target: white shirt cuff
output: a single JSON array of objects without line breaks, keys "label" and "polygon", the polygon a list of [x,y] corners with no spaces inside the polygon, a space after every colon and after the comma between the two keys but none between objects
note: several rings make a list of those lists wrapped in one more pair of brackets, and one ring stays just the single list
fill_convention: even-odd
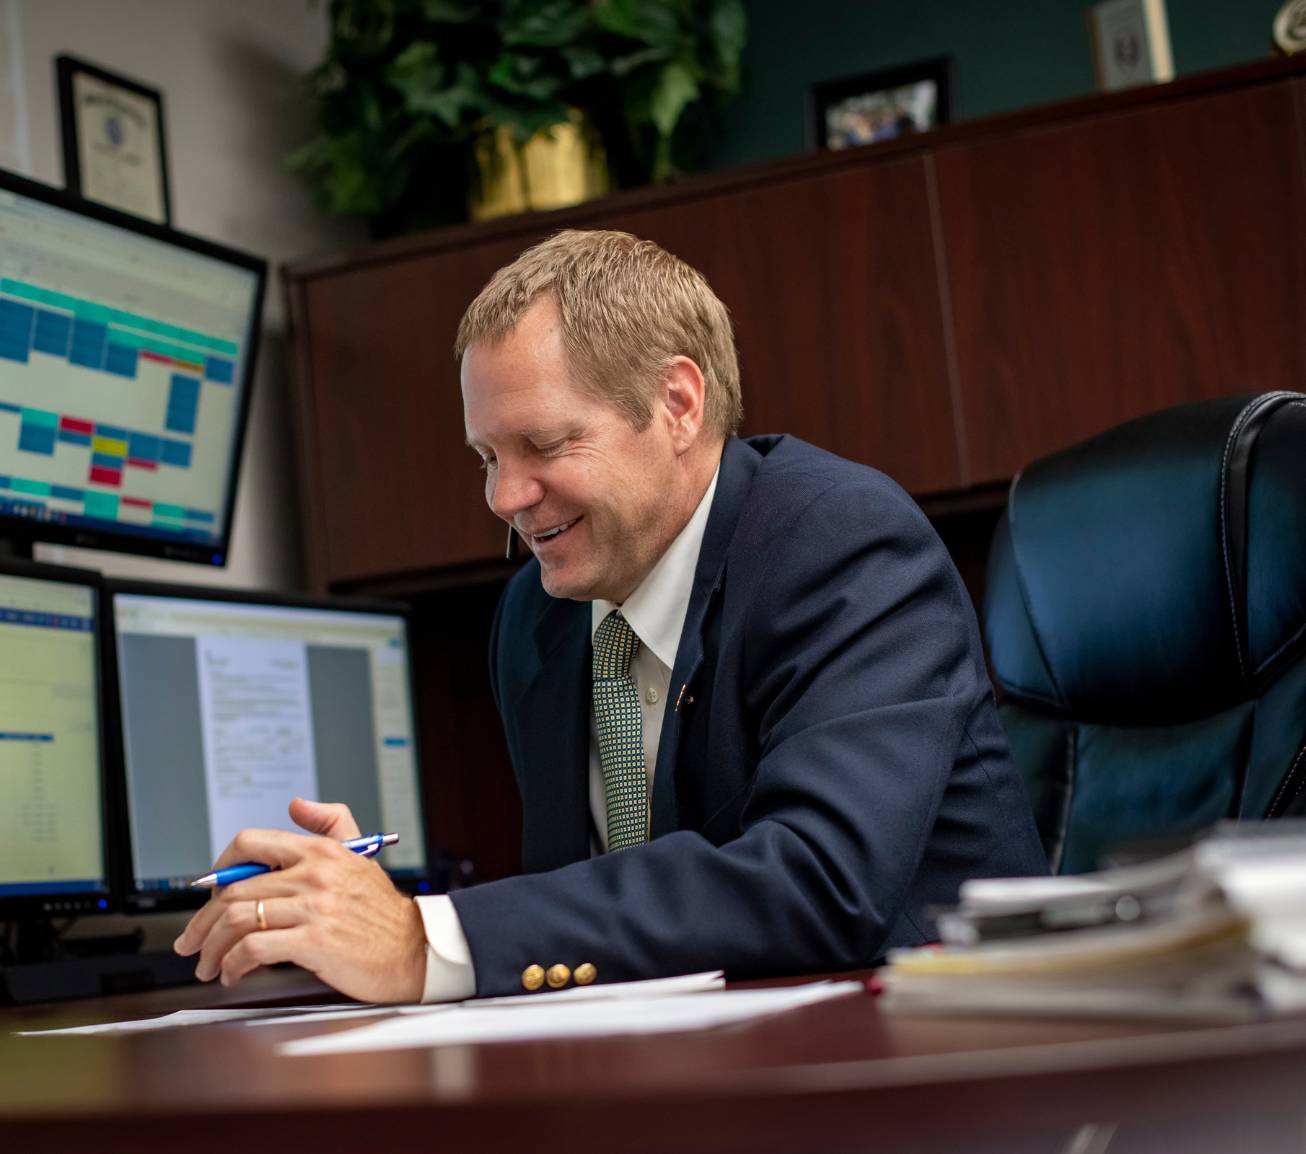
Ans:
[{"label": "white shirt cuff", "polygon": [[447,894],[415,898],[427,937],[427,962],[423,1003],[463,1000],[474,996],[476,989],[475,975],[468,943],[453,903]]}]

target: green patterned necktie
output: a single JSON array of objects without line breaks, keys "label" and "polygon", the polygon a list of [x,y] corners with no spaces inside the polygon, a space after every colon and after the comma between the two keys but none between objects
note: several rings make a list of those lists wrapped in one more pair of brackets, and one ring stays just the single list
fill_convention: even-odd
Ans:
[{"label": "green patterned necktie", "polygon": [[636,686],[628,674],[631,662],[641,643],[619,611],[613,611],[600,624],[593,638],[593,700],[606,801],[609,853],[647,841],[648,803],[640,701]]}]

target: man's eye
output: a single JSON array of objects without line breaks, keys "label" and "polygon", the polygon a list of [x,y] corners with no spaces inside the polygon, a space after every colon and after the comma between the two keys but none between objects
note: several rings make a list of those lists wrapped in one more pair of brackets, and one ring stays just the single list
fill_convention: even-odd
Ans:
[{"label": "man's eye", "polygon": [[487,472],[497,467],[497,462],[495,458],[491,457],[482,457],[480,460],[480,466],[482,470]]}]

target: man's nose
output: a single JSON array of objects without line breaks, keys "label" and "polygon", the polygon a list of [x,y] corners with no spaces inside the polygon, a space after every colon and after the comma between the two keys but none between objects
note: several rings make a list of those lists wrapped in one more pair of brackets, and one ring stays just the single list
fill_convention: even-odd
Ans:
[{"label": "man's nose", "polygon": [[539,503],[544,494],[543,486],[533,477],[521,470],[503,467],[502,463],[493,478],[488,496],[489,505],[495,514],[505,520],[511,520],[520,513]]}]

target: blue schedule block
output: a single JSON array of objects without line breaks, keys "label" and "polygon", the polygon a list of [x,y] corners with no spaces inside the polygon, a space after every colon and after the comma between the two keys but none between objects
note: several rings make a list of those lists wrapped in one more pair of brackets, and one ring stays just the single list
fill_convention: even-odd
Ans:
[{"label": "blue schedule block", "polygon": [[108,341],[105,355],[104,368],[106,372],[134,380],[137,374],[138,353],[136,349]]},{"label": "blue schedule block", "polygon": [[17,405],[7,402],[0,402],[0,412],[15,413],[13,414],[21,413],[21,407]]},{"label": "blue schedule block", "polygon": [[95,426],[95,435],[116,440],[121,440],[125,441],[129,439],[129,432],[125,429],[97,422]]},{"label": "blue schedule block", "polygon": [[162,443],[162,463],[182,468],[189,468],[191,459],[191,445],[180,441],[165,439]]},{"label": "blue schedule block", "polygon": [[232,384],[234,380],[234,371],[235,365],[233,361],[222,358],[210,356],[205,360],[205,378],[210,381],[223,384]]},{"label": "blue schedule block", "polygon": [[56,437],[56,429],[52,427],[45,427],[24,422],[21,426],[18,447],[20,451],[52,456],[54,452]]},{"label": "blue schedule block", "polygon": [[9,299],[0,299],[0,358],[25,363],[29,360],[35,309],[31,307]]},{"label": "blue schedule block", "polygon": [[79,319],[74,319],[69,359],[71,363],[84,367],[99,368],[103,367],[107,334],[107,325]]},{"label": "blue schedule block", "polygon": [[57,436],[58,442],[72,444],[85,447],[90,447],[92,440],[91,435],[70,430],[60,429]]},{"label": "blue schedule block", "polygon": [[58,498],[74,501],[82,501],[85,495],[85,491],[79,488],[57,485],[53,485],[51,489],[51,496]]},{"label": "blue schedule block", "polygon": [[185,513],[186,520],[197,523],[212,524],[215,520],[215,515],[211,512],[202,510],[190,509]]},{"label": "blue schedule block", "polygon": [[40,308],[36,313],[33,347],[40,352],[64,358],[68,357],[72,328],[72,317],[66,314]]},{"label": "blue schedule block", "polygon": [[164,425],[168,431],[189,434],[194,434],[198,408],[200,383],[199,379],[179,374],[172,374]]},{"label": "blue schedule block", "polygon": [[161,459],[162,442],[160,437],[150,434],[131,432],[128,437],[128,447],[127,454],[128,458],[142,461],[157,462]]},{"label": "blue schedule block", "polygon": [[120,457],[103,453],[92,452],[91,463],[93,467],[97,467],[114,470],[122,470],[124,459]]}]

